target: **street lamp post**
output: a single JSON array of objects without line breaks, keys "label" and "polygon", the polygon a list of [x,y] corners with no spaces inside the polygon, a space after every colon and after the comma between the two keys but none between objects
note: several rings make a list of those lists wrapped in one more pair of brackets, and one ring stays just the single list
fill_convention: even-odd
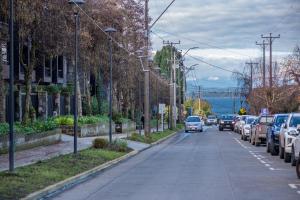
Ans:
[{"label": "street lamp post", "polygon": [[[77,154],[77,134],[78,124],[77,126],[78,120],[78,108],[77,103],[78,105],[77,92],[78,88],[77,87],[78,77],[77,73],[79,61],[79,37],[78,37],[80,29],[80,23],[79,12],[77,8],[74,13],[75,21],[75,58],[74,77],[74,120],[74,154]],[[69,0],[69,4],[76,6],[79,6],[84,4],[86,2],[83,0]]]},{"label": "street lamp post", "polygon": [[14,126],[14,98],[14,93],[13,89],[14,79],[14,26],[13,22],[14,20],[14,1],[10,0],[10,14],[9,25],[10,45],[10,68],[9,75],[10,79],[9,84],[9,130],[9,171],[12,172],[14,171]]},{"label": "street lamp post", "polygon": [[104,30],[108,34],[109,38],[109,53],[110,71],[110,78],[109,95],[109,142],[112,143],[112,83],[113,85],[112,78],[112,46],[112,39],[111,35],[116,32],[116,29],[110,27]]}]

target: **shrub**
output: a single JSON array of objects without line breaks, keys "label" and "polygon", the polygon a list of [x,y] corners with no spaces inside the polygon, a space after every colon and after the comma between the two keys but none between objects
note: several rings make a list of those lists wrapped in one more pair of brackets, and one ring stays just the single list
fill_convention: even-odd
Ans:
[{"label": "shrub", "polygon": [[92,110],[92,114],[95,115],[100,114],[100,108],[99,107],[97,98],[94,96],[92,98],[91,104]]},{"label": "shrub", "polygon": [[128,150],[128,145],[126,141],[117,139],[115,140],[114,140],[112,144],[109,145],[109,149],[113,151],[122,152],[127,152]]},{"label": "shrub", "polygon": [[55,118],[55,120],[54,120],[57,125],[62,126],[60,125],[72,126],[74,123],[74,119],[72,117],[68,116],[62,116]]},{"label": "shrub", "polygon": [[7,134],[9,130],[9,124],[7,123],[0,123],[0,135]]},{"label": "shrub", "polygon": [[140,140],[140,135],[137,133],[132,133],[130,137],[131,140],[136,141],[140,141],[139,138]]},{"label": "shrub", "polygon": [[97,149],[105,149],[109,146],[109,142],[105,139],[101,138],[96,138],[93,142],[93,147]]}]

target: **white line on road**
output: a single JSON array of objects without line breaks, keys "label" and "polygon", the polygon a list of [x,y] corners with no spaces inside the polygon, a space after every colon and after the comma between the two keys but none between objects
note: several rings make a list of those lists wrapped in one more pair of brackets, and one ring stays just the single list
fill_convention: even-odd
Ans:
[{"label": "white line on road", "polygon": [[295,189],[300,188],[300,183],[298,184],[287,184],[293,189]]}]

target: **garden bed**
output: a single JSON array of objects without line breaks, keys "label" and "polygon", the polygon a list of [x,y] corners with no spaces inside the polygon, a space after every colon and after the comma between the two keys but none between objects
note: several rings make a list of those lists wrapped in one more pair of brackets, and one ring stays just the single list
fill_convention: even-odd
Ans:
[{"label": "garden bed", "polygon": [[[30,134],[26,134],[16,133],[15,136],[15,147],[17,151],[20,150],[24,150],[36,147],[45,145],[49,145],[57,143],[61,141],[61,130],[60,128],[52,130],[38,133]],[[5,134],[1,135],[0,136],[0,154],[3,154],[8,152],[9,142],[9,135]]]},{"label": "garden bed", "polygon": [[[108,135],[109,133],[109,123],[105,122],[101,122],[103,123],[93,124],[82,125],[78,126],[78,130],[77,133],[78,137],[86,137],[101,136]],[[73,126],[63,125],[61,126],[62,132],[63,134],[72,135],[74,134],[74,128]],[[115,125],[113,122],[112,127],[112,128],[113,133],[115,129]]]}]

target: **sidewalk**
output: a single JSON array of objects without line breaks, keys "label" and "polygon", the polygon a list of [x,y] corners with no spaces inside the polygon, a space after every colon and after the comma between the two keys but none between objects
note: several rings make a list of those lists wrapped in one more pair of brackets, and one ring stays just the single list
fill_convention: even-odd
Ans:
[{"label": "sidewalk", "polygon": [[[60,143],[52,145],[38,147],[22,151],[15,152],[15,167],[23,166],[35,163],[42,160],[46,160],[56,156],[68,154],[73,152],[73,136],[66,135],[62,134],[62,140]],[[94,137],[78,138],[78,150],[83,150],[92,147],[92,144],[95,138],[104,138],[108,139],[108,136],[97,136],[99,137]],[[3,171],[8,170],[9,166],[8,159],[8,154],[3,154],[5,155],[0,155],[0,172]],[[147,144],[140,143],[127,140],[128,146],[129,147],[135,150],[139,150],[147,147]],[[113,134],[113,139],[120,139],[128,137],[132,133],[124,133],[120,134]],[[152,128],[151,132],[155,132],[157,128]],[[142,130],[142,135],[145,132]],[[139,132],[137,130],[133,132]]]}]

